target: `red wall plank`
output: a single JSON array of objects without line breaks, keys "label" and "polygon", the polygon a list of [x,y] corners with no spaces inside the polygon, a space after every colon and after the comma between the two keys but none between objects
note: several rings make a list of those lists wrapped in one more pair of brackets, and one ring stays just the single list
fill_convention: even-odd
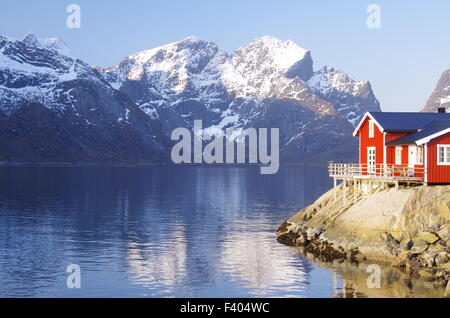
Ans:
[{"label": "red wall plank", "polygon": [[428,164],[428,183],[450,183],[450,166],[444,165],[437,165],[437,144],[450,144],[450,133],[446,133],[448,134],[443,135],[432,140],[428,144],[428,150],[427,152],[428,156],[427,160]]}]

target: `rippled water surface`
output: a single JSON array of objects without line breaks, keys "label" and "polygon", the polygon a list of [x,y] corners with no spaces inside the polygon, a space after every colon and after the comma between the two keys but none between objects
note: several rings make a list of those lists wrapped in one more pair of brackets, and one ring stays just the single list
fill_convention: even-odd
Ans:
[{"label": "rippled water surface", "polygon": [[[274,232],[283,221],[305,205],[310,203],[332,185],[324,166],[281,167],[277,175],[259,175],[259,168],[172,166],[134,167],[71,167],[17,166],[13,167],[0,167],[0,296],[53,297],[63,296],[110,297],[328,297],[344,295],[345,286],[364,278],[363,270],[354,267],[346,268],[316,263],[292,249],[277,243]],[[66,269],[69,264],[78,264],[81,269],[81,289],[69,289],[66,285]],[[389,285],[382,296],[393,296]],[[399,290],[412,289],[400,284]]]}]

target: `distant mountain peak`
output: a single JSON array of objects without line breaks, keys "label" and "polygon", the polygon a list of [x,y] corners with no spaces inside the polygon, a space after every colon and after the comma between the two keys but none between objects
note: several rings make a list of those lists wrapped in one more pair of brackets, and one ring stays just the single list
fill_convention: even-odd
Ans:
[{"label": "distant mountain peak", "polygon": [[[141,51],[134,54],[128,57],[127,59],[131,59],[139,63],[144,63],[150,61],[154,56],[159,55],[173,55],[171,56],[179,55],[180,51],[185,50],[200,50],[207,47],[211,48],[217,52],[217,45],[213,42],[209,42],[201,39],[195,36],[189,36],[181,40],[160,46],[154,48]],[[181,54],[188,58],[190,54]]]},{"label": "distant mountain peak", "polygon": [[200,38],[194,35],[189,36],[184,38],[177,42],[194,42],[205,41]]},{"label": "distant mountain peak", "polygon": [[443,107],[447,109],[447,112],[450,108],[450,68],[443,72],[437,83],[436,87],[427,101],[425,106],[421,111],[430,112],[435,112],[439,108]]},{"label": "distant mountain peak", "polygon": [[22,42],[28,45],[44,49],[48,49],[58,53],[59,54],[67,56],[71,56],[70,51],[64,41],[56,37],[48,38],[39,38],[34,34],[30,32],[23,37]]},{"label": "distant mountain peak", "polygon": [[[244,47],[238,49],[230,55],[220,50],[214,42],[208,42],[193,36],[168,44],[133,54],[117,65],[106,69],[107,80],[118,90],[123,85],[130,86],[131,82],[144,81],[152,88],[147,92],[144,90],[139,92],[138,104],[147,104],[148,94],[155,97],[155,91],[162,100],[158,101],[158,105],[170,105],[179,101],[178,94],[184,93],[201,101],[216,100],[217,91],[224,88],[226,92],[220,93],[237,98],[293,98],[307,104],[306,100],[311,101],[310,109],[320,109],[319,113],[330,114],[335,113],[330,104],[317,99],[314,101],[305,95],[309,90],[307,82],[314,75],[313,62],[310,51],[299,46],[291,40],[283,40],[267,35],[254,40]],[[318,91],[341,89],[353,96],[360,93],[358,89],[366,82],[351,80],[343,71],[336,71],[332,68],[325,67],[317,73],[316,82],[320,80],[321,87],[311,86]],[[376,109],[378,105],[375,99],[371,99]]]},{"label": "distant mountain peak", "polygon": [[355,127],[366,111],[380,111],[380,104],[374,95],[369,81],[365,80],[353,80],[344,71],[336,69],[332,67],[324,66],[323,68],[315,72],[313,76],[305,83],[310,87],[312,91],[326,100],[331,101],[337,105],[337,109],[340,113],[345,115],[346,119]]},{"label": "distant mountain peak", "polygon": [[247,54],[252,51],[254,52],[253,56],[258,56],[259,60],[263,55],[270,59],[274,66],[282,70],[287,71],[297,62],[305,58],[305,57],[309,51],[299,46],[291,40],[286,40],[284,41],[272,36],[267,35],[253,40],[250,44],[243,48],[236,50],[244,52]]},{"label": "distant mountain peak", "polygon": [[[164,155],[165,151],[160,142],[164,140],[157,124],[132,102],[109,85],[98,70],[81,61],[67,56],[65,44],[57,38],[41,39],[30,33],[20,40],[0,38],[0,126],[2,130],[0,137],[1,151],[0,158],[4,160],[34,162],[70,162],[74,161],[97,162],[122,162],[126,160],[140,162],[157,161]],[[15,133],[2,133],[5,129]]]},{"label": "distant mountain peak", "polygon": [[39,45],[39,42],[37,38],[33,33],[30,32],[26,34],[22,40],[24,43],[35,46]]},{"label": "distant mountain peak", "polygon": [[265,35],[260,37],[259,37],[250,42],[250,46],[251,45],[255,43],[264,43],[271,46],[278,46],[287,45],[298,46],[295,42],[289,39],[287,40],[282,40],[274,36],[270,35]]}]

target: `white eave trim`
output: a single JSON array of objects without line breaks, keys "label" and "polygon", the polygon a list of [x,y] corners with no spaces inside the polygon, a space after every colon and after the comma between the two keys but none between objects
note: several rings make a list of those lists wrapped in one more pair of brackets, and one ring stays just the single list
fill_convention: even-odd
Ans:
[{"label": "white eave trim", "polygon": [[366,112],[362,119],[361,120],[358,125],[355,129],[352,135],[355,136],[356,136],[362,124],[366,119],[368,117],[376,124],[381,132],[384,132],[384,130],[382,126],[378,123],[370,113],[371,112]]},{"label": "white eave trim", "polygon": [[442,130],[436,133],[426,137],[418,140],[414,142],[418,145],[422,145],[429,142],[433,139],[443,135],[450,132],[450,128],[449,128]]}]

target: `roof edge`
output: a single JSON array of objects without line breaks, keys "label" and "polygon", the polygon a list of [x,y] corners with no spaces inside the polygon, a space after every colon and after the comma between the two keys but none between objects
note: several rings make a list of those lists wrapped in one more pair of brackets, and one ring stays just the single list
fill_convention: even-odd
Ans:
[{"label": "roof edge", "polygon": [[371,112],[366,112],[363,117],[360,121],[359,123],[352,134],[355,137],[360,129],[362,125],[362,124],[366,119],[368,117],[372,120],[373,120],[380,130],[382,132],[386,131],[384,129],[376,120],[372,115]]},{"label": "roof edge", "polygon": [[447,128],[440,131],[428,136],[418,140],[416,140],[416,144],[418,145],[422,145],[431,141],[431,140],[441,136],[450,132],[450,128]]}]

